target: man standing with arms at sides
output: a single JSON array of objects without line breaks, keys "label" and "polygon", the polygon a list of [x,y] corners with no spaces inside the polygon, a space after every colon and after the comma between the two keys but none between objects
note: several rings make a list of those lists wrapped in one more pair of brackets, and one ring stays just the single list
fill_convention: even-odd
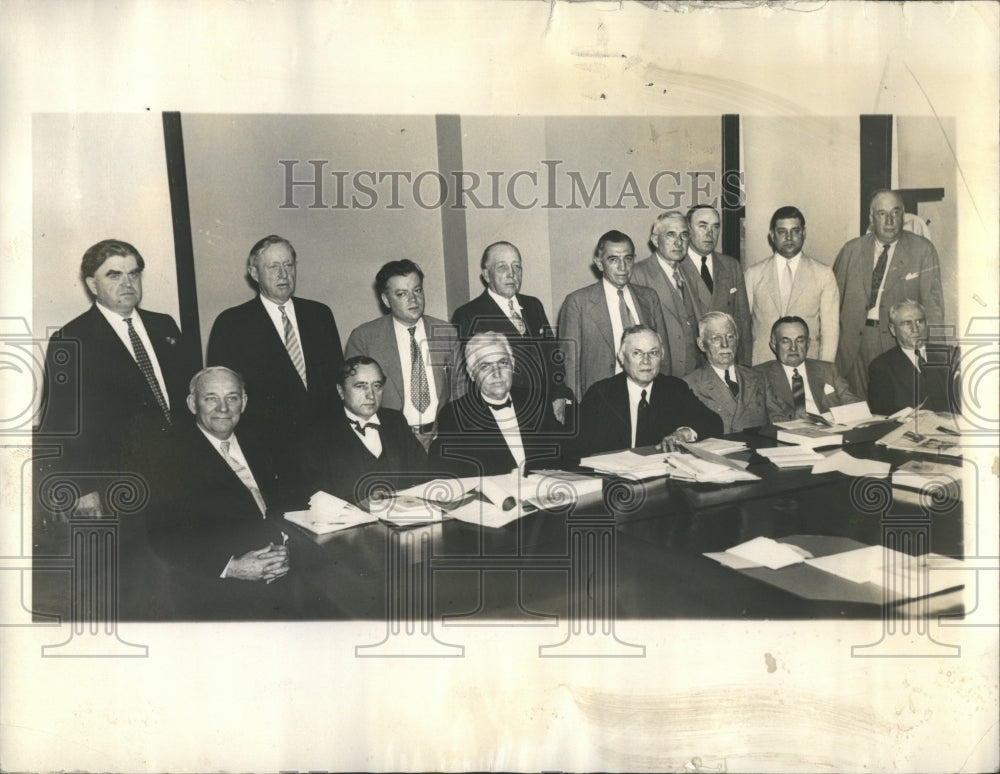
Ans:
[{"label": "man standing with arms at sides", "polygon": [[959,413],[961,390],[959,379],[960,352],[956,347],[927,343],[927,326],[924,308],[917,302],[905,300],[891,307],[889,328],[898,345],[875,358],[869,367],[869,404],[872,412],[889,415],[903,408],[920,406],[928,411]]},{"label": "man standing with arms at sides", "polygon": [[[81,275],[94,303],[86,312],[72,320],[51,338],[47,351],[40,440],[47,435],[62,436],[62,457],[51,465],[65,472],[126,471],[144,475],[150,466],[149,452],[164,442],[185,400],[185,382],[194,369],[184,365],[180,331],[171,316],[139,309],[143,294],[142,274],[146,264],[137,249],[127,242],[109,238],[90,247],[82,256]],[[100,495],[85,488],[77,506],[80,512],[95,514],[101,510]],[[55,378],[56,373],[79,373],[79,381]],[[50,464],[43,462],[39,471],[40,482]]]},{"label": "man standing with arms at sides", "polygon": [[350,334],[345,350],[347,357],[363,355],[378,361],[386,376],[382,406],[402,412],[414,435],[427,449],[435,434],[437,414],[444,403],[461,391],[462,377],[455,372],[458,355],[458,337],[456,328],[446,321],[425,314],[424,276],[422,270],[410,259],[387,262],[377,273],[375,283],[380,300],[391,313],[361,325]]},{"label": "man standing with arms at sides", "polygon": [[659,373],[662,354],[659,335],[648,326],[638,325],[625,330],[619,352],[624,372],[594,384],[587,392],[581,406],[581,427],[580,456],[614,450],[674,441],[696,442],[700,438],[719,436],[723,431],[722,420],[698,400],[684,380]]},{"label": "man standing with arms at sides", "polygon": [[840,294],[840,337],[836,360],[838,368],[845,376],[856,394],[866,396],[868,391],[868,366],[877,356],[895,347],[896,343],[889,326],[889,310],[896,304],[908,299],[919,302],[925,310],[927,325],[941,325],[944,317],[939,258],[934,245],[924,238],[903,230],[904,207],[901,195],[885,189],[874,192],[870,205],[871,232],[846,243],[837,256],[833,269]]},{"label": "man standing with arms at sides", "polygon": [[654,289],[659,297],[666,328],[665,336],[671,358],[669,370],[672,375],[679,378],[696,369],[704,361],[696,345],[698,317],[694,299],[697,289],[688,286],[681,268],[687,256],[690,232],[685,216],[678,211],[660,214],[653,225],[650,239],[653,255],[636,265],[633,276],[636,282]]},{"label": "man standing with arms at sides", "polygon": [[[634,261],[634,244],[628,236],[616,229],[601,235],[594,253],[593,263],[602,275],[597,283],[572,292],[565,299],[559,315],[559,339],[564,342],[567,382],[579,401],[592,384],[622,371],[617,354],[623,330],[637,324],[645,324],[658,332],[665,331],[666,327],[656,292],[650,288],[630,283]],[[663,368],[669,370],[669,344],[664,342]]]},{"label": "man standing with arms at sides", "polygon": [[767,424],[766,389],[764,378],[752,369],[736,363],[735,356],[738,345],[738,334],[734,320],[727,314],[720,312],[709,312],[699,320],[699,346],[707,357],[707,364],[684,377],[697,398],[723,420],[725,434]]},{"label": "man standing with arms at sides", "polygon": [[488,245],[481,259],[481,275],[486,288],[481,295],[456,309],[451,319],[464,342],[478,332],[494,331],[504,334],[510,343],[515,357],[514,386],[534,392],[543,391],[552,406],[554,415],[560,422],[564,422],[567,402],[572,402],[573,393],[565,384],[565,372],[561,357],[552,339],[546,340],[550,326],[540,299],[520,293],[523,275],[521,254],[513,244],[502,241]]},{"label": "man standing with arms at sides", "polygon": [[251,249],[247,261],[247,271],[260,290],[258,297],[222,312],[214,322],[209,339],[206,358],[208,365],[223,365],[243,375],[250,400],[243,431],[267,441],[285,462],[292,460],[299,444],[306,438],[309,425],[338,401],[335,389],[336,375],[343,359],[339,333],[330,307],[318,302],[295,297],[297,266],[296,252],[290,242],[275,234],[259,240]]},{"label": "man standing with arms at sides", "polygon": [[770,332],[770,347],[777,359],[756,366],[755,370],[765,377],[767,389],[767,407],[770,423],[826,413],[832,407],[858,402],[862,400],[850,392],[847,382],[840,376],[832,362],[807,359],[810,342],[809,330],[803,318],[788,316],[777,319]]},{"label": "man standing with arms at sides", "polygon": [[776,319],[794,315],[803,319],[815,342],[819,360],[833,362],[836,356],[839,333],[839,291],[832,270],[824,264],[811,258],[802,251],[806,236],[805,216],[794,206],[785,206],[776,210],[770,221],[769,240],[774,252],[772,256],[748,268],[745,275],[747,291],[753,323],[753,365],[772,361],[771,328]]},{"label": "man standing with arms at sides", "polygon": [[687,214],[690,233],[689,259],[683,266],[690,287],[697,288],[696,309],[700,318],[710,311],[719,311],[730,315],[736,323],[739,340],[739,348],[736,354],[736,362],[741,365],[750,365],[753,340],[749,305],[742,267],[736,259],[715,251],[721,232],[721,219],[718,211],[710,205],[703,204],[692,207]]}]

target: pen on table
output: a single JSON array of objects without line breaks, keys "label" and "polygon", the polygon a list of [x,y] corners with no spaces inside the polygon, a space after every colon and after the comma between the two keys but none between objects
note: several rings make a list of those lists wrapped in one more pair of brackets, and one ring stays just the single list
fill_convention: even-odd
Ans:
[{"label": "pen on table", "polygon": [[960,432],[954,430],[950,428],[942,426],[939,426],[935,429],[938,431],[951,436],[961,436]]}]

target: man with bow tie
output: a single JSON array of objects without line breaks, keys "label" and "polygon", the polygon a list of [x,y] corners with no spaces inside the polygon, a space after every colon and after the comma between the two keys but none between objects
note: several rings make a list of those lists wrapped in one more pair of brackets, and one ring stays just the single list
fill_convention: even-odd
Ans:
[{"label": "man with bow tie", "polygon": [[875,358],[869,366],[869,405],[873,412],[887,415],[909,406],[933,411],[958,413],[960,409],[959,363],[961,354],[957,348],[941,344],[928,344],[927,339],[927,321],[924,307],[920,303],[907,299],[892,306],[889,312],[889,329],[898,345]]},{"label": "man with bow tie", "polygon": [[463,341],[480,332],[495,331],[505,335],[512,347],[516,364],[513,376],[513,386],[531,391],[545,391],[557,420],[564,423],[567,404],[572,402],[573,393],[566,384],[565,369],[556,342],[550,335],[550,324],[540,299],[520,293],[523,279],[522,257],[517,247],[505,240],[487,246],[481,260],[481,277],[486,287],[482,294],[456,309],[452,319]]},{"label": "man with bow tie", "polygon": [[311,442],[306,448],[303,465],[310,475],[309,494],[321,490],[354,503],[368,498],[375,489],[405,487],[428,479],[426,452],[401,412],[382,406],[386,378],[380,364],[372,358],[358,354],[345,360],[338,377],[337,388],[344,408],[318,427]]},{"label": "man with bow tie", "polygon": [[564,433],[552,412],[552,406],[544,396],[513,387],[514,357],[511,346],[503,334],[494,331],[473,335],[465,346],[465,364],[474,388],[458,399],[447,404],[439,416],[439,430],[430,450],[431,467],[463,476],[504,474],[518,468],[556,466],[561,456],[560,437]]}]

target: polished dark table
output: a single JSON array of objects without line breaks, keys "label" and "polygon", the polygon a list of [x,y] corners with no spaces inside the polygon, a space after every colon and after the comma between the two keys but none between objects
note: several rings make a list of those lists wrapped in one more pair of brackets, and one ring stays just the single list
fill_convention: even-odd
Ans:
[{"label": "polished dark table", "polygon": [[[321,547],[325,559],[309,568],[310,582],[344,619],[423,620],[455,625],[502,620],[526,625],[551,623],[564,617],[594,619],[816,619],[881,618],[882,601],[809,598],[794,591],[795,573],[821,573],[813,568],[787,568],[779,572],[794,581],[783,589],[759,579],[774,571],[734,571],[701,554],[722,551],[758,536],[784,539],[810,549],[817,556],[866,545],[886,544],[909,553],[935,552],[961,559],[963,550],[962,502],[943,498],[927,507],[894,501],[890,481],[833,474],[813,475],[807,468],[779,470],[756,454],[744,453],[759,481],[719,485],[675,482],[664,478],[640,483],[608,478],[602,496],[561,510],[532,513],[499,529],[452,520],[400,529],[378,522],[315,538],[291,523],[287,527],[309,537]],[[913,457],[868,443],[843,447],[851,455],[899,464]],[[736,436],[754,448],[776,445],[774,441],[749,433]]]}]

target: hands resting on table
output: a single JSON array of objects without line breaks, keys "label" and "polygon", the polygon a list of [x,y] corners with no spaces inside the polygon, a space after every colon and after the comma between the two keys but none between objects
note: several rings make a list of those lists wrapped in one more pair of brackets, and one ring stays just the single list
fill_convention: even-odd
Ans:
[{"label": "hands resting on table", "polygon": [[272,542],[267,547],[249,551],[242,556],[231,559],[226,569],[225,577],[239,580],[256,581],[263,580],[269,583],[287,574],[290,568],[289,553],[286,545],[275,546]]},{"label": "hands resting on table", "polygon": [[697,432],[691,428],[684,426],[676,429],[673,433],[663,438],[661,442],[656,446],[659,451],[672,452],[679,450],[679,443],[693,443],[697,441],[698,437]]}]

